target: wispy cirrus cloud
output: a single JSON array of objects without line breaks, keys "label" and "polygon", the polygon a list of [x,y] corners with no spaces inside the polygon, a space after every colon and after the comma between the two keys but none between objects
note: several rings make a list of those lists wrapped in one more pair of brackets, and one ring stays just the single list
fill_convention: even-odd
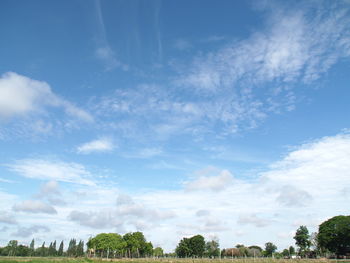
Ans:
[{"label": "wispy cirrus cloud", "polygon": [[53,161],[41,159],[22,159],[10,164],[5,165],[10,171],[14,172],[19,175],[25,177],[40,180],[51,180],[72,183],[84,185],[95,185],[92,177],[90,173],[83,165],[75,163],[70,163],[57,160]]},{"label": "wispy cirrus cloud", "polygon": [[[129,88],[119,89],[114,93],[95,101],[93,108],[101,118],[111,121],[109,128],[116,128],[125,136],[163,138],[184,134],[198,137],[215,132],[216,136],[224,136],[257,127],[272,114],[278,114],[293,111],[302,97],[305,90],[318,81],[338,62],[350,56],[349,8],[337,3],[321,2],[313,6],[304,3],[303,8],[276,6],[264,10],[266,20],[262,30],[254,32],[247,38],[233,41],[225,40],[225,44],[218,44],[215,51],[198,53],[188,61],[177,62],[176,70],[167,85],[151,84],[144,84]],[[112,115],[118,118],[118,123],[113,123]],[[179,96],[179,88],[184,96]],[[134,134],[142,130],[142,134]]]}]

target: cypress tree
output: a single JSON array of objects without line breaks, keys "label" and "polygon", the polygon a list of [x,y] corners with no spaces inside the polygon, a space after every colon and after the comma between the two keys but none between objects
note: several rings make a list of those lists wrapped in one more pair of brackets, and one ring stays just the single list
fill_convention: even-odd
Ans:
[{"label": "cypress tree", "polygon": [[63,256],[63,251],[64,245],[63,240],[62,240],[59,247],[58,254],[56,254],[60,257]]}]

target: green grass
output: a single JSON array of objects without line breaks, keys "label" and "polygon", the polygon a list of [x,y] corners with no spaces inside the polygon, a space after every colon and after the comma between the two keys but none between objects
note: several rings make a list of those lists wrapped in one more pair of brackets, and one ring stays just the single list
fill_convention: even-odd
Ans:
[{"label": "green grass", "polygon": [[[153,259],[149,258],[137,259],[110,259],[88,258],[49,258],[27,257],[0,257],[0,263],[61,263],[104,263],[108,262],[127,263],[192,263],[253,263],[333,263],[340,260],[314,259],[283,259],[261,258],[254,259],[250,258],[244,259],[204,259],[181,259],[167,258]],[[343,263],[350,263],[349,259],[340,262]]]}]

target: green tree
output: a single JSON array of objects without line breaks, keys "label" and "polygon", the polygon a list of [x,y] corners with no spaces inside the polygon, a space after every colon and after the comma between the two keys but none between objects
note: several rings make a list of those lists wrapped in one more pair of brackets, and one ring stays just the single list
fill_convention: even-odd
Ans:
[{"label": "green tree", "polygon": [[62,240],[59,247],[57,254],[57,256],[62,257],[64,252],[63,253],[64,244],[63,240]]},{"label": "green tree", "polygon": [[190,243],[190,239],[188,238],[183,238],[179,243],[175,250],[176,255],[181,258],[191,257],[192,255],[192,251]]},{"label": "green tree", "polygon": [[265,256],[270,257],[274,254],[277,249],[277,246],[275,245],[271,242],[267,242],[265,245]]},{"label": "green tree", "polygon": [[75,240],[74,238],[70,240],[67,251],[67,256],[70,257],[75,257],[76,255],[77,244],[76,243],[76,238]]},{"label": "green tree", "polygon": [[292,246],[290,246],[289,249],[289,254],[290,256],[295,255],[295,248]]},{"label": "green tree", "polygon": [[204,253],[205,249],[205,241],[203,236],[200,235],[196,235],[190,238],[183,238],[179,243],[175,251],[178,257],[202,257]]},{"label": "green tree", "polygon": [[334,253],[338,256],[345,255],[350,252],[350,216],[345,216],[339,215],[341,216],[336,216],[320,224],[318,234],[317,240],[320,247],[323,251],[327,250]]},{"label": "green tree", "polygon": [[43,242],[42,246],[37,248],[35,253],[37,256],[44,257],[48,255],[48,249],[49,248],[45,247],[45,242]]},{"label": "green tree", "polygon": [[30,252],[30,248],[27,246],[21,244],[17,246],[16,252],[16,256],[26,257],[29,256]]},{"label": "green tree", "polygon": [[87,243],[87,248],[92,249],[102,257],[114,257],[117,255],[122,256],[124,251],[126,250],[127,245],[125,241],[119,234],[115,233],[101,233],[96,236],[95,237],[90,239]]},{"label": "green tree", "polygon": [[10,240],[8,243],[7,248],[8,246],[8,256],[16,256],[16,252],[18,245],[18,241],[16,240]]},{"label": "green tree", "polygon": [[281,254],[282,254],[283,257],[289,257],[290,256],[289,251],[288,249],[284,249]]},{"label": "green tree", "polygon": [[300,226],[297,230],[295,236],[294,235],[295,243],[299,248],[299,255],[304,257],[309,250],[310,246],[311,245],[309,232],[306,226]]},{"label": "green tree", "polygon": [[192,256],[198,257],[202,257],[204,253],[205,249],[205,240],[203,236],[199,235],[196,235],[190,238],[190,243],[192,251]]},{"label": "green tree", "polygon": [[33,238],[30,244],[29,249],[29,256],[34,256],[35,248],[35,243],[34,238]]},{"label": "green tree", "polygon": [[77,246],[76,255],[78,257],[83,257],[84,255],[84,241],[80,240]]},{"label": "green tree", "polygon": [[163,253],[163,249],[161,247],[157,247],[153,249],[153,255],[156,257],[162,257],[164,252]]},{"label": "green tree", "polygon": [[206,242],[205,247],[205,254],[207,257],[211,257],[211,258],[220,256],[220,251],[219,244],[218,240],[214,240],[213,238],[213,240]]},{"label": "green tree", "polygon": [[144,256],[152,254],[153,249],[153,245],[151,243],[147,243],[145,238],[142,232],[134,232],[132,233],[126,233],[123,237],[123,239],[126,243],[126,248],[128,253],[128,257],[144,257]]}]

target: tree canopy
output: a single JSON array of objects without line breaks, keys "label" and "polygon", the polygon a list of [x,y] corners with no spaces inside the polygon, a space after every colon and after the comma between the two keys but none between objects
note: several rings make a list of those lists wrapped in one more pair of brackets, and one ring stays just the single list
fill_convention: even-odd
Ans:
[{"label": "tree canopy", "polygon": [[179,243],[175,251],[178,257],[202,257],[204,253],[205,249],[205,241],[203,236],[199,235],[196,235],[190,238],[183,238]]},{"label": "tree canopy", "polygon": [[336,216],[324,222],[319,226],[319,230],[317,238],[319,246],[324,250],[327,250],[334,253],[338,256],[345,255],[350,252],[350,216],[345,216],[339,215],[341,216]]},{"label": "tree canopy", "polygon": [[306,253],[309,249],[311,244],[309,232],[306,226],[300,226],[297,230],[294,237],[295,241],[295,243],[299,248],[299,255],[304,256],[306,255]]}]

